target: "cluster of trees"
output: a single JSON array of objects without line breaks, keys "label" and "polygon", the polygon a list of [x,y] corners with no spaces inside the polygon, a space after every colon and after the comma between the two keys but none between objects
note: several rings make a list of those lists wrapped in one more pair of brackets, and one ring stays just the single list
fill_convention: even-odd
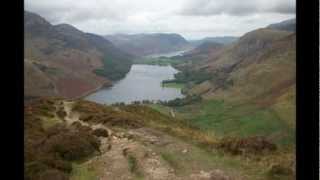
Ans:
[{"label": "cluster of trees", "polygon": [[[166,101],[160,101],[162,100],[154,101],[150,100],[134,101],[130,104],[137,105],[156,104],[160,104],[166,106],[172,106],[170,107],[177,106],[182,106],[190,104],[197,102],[200,102],[202,99],[200,95],[187,95],[186,97],[182,98],[177,98],[172,100]],[[112,104],[114,106],[125,106],[125,104],[124,102],[121,102]]]},{"label": "cluster of trees", "polygon": [[187,70],[178,73],[174,75],[175,77],[175,79],[171,80],[164,80],[163,83],[183,83],[194,82],[195,84],[199,84],[207,80],[210,80],[212,78],[212,74],[209,73],[205,71],[191,71]]},{"label": "cluster of trees", "polygon": [[165,101],[160,101],[157,103],[167,106],[182,106],[194,103],[199,102],[202,100],[201,96],[197,95],[187,95],[186,97],[182,98],[177,98],[173,100]]},{"label": "cluster of trees", "polygon": [[[153,104],[157,102],[150,100],[143,100],[141,101],[134,101],[130,104],[138,105],[147,104]],[[118,103],[114,103],[111,105],[118,106],[125,106],[125,103],[123,102],[116,102]]]},{"label": "cluster of trees", "polygon": [[111,57],[105,57],[103,61],[103,68],[99,69],[95,69],[94,72],[95,73],[98,75],[106,77],[109,79],[113,80],[117,80],[123,78],[129,71],[131,66],[131,62],[129,61],[120,61]]}]

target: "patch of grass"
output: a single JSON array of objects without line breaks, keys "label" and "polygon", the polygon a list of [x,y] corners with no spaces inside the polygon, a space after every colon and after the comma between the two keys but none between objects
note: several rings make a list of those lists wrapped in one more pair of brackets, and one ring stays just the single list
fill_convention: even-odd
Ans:
[{"label": "patch of grass", "polygon": [[130,155],[128,157],[128,164],[130,172],[134,173],[137,169],[137,165],[136,158],[134,156]]},{"label": "patch of grass", "polygon": [[128,157],[128,164],[130,172],[134,174],[138,177],[143,177],[143,175],[141,171],[139,169],[137,160],[134,156],[129,154]]},{"label": "patch of grass", "polygon": [[[147,106],[159,112],[168,116],[171,116],[171,111],[172,107],[171,109],[170,107],[159,104],[151,104],[147,105]],[[175,118],[180,119],[186,118],[183,115],[185,114],[182,114],[177,111],[173,112],[175,113]]]},{"label": "patch of grass", "polygon": [[54,126],[55,125],[61,122],[61,120],[55,117],[51,118],[44,117],[43,119],[42,117],[42,127],[45,129],[47,129]]},{"label": "patch of grass", "polygon": [[98,176],[97,178],[95,171],[91,168],[89,167],[85,164],[75,164],[75,163],[72,165],[73,169],[71,175],[70,180],[98,180]]},{"label": "patch of grass", "polygon": [[[196,112],[184,110],[185,107],[175,110],[185,113],[185,114],[192,113],[194,116],[187,121],[204,131],[210,132],[214,132],[217,136],[236,136],[243,137],[255,135],[267,136],[271,136],[273,135],[277,136],[276,141],[281,144],[294,144],[294,130],[289,127],[286,123],[281,120],[273,110],[266,108],[259,108],[253,105],[247,104],[243,104],[239,105],[228,103],[222,100],[213,100],[209,101],[205,101],[192,106],[200,106],[193,108],[200,110]],[[189,109],[193,107],[190,105]]]},{"label": "patch of grass", "polygon": [[162,83],[162,86],[165,87],[171,88],[182,89],[186,86],[185,85],[184,83]]},{"label": "patch of grass", "polygon": [[163,159],[173,168],[177,170],[182,168],[181,167],[181,166],[178,162],[178,161],[174,155],[166,152],[162,152],[161,155],[162,159]]}]

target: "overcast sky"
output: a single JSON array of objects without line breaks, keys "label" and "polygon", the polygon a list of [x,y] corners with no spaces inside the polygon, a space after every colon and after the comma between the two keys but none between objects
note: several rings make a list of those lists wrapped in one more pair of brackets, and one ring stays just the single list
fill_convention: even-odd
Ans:
[{"label": "overcast sky", "polygon": [[227,35],[240,36],[247,32],[267,25],[273,23],[295,17],[295,0],[198,0],[25,0],[25,9],[38,14],[45,18],[52,24],[67,23],[72,25],[83,31],[102,35],[118,33],[126,33],[130,34],[137,33],[153,33],[157,32],[170,33],[178,33],[188,39],[198,39],[209,36],[225,36]]}]

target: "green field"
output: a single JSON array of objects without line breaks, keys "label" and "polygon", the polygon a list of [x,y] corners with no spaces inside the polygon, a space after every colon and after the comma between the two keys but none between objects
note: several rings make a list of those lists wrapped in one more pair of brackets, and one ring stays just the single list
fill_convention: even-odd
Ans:
[{"label": "green field", "polygon": [[[257,135],[272,137],[274,137],[274,141],[279,144],[286,145],[290,145],[294,144],[294,129],[287,125],[287,123],[278,117],[277,113],[268,108],[259,108],[253,105],[247,104],[243,104],[239,105],[225,102],[222,100],[212,100],[208,101],[203,101],[200,103],[196,103],[191,105],[173,108],[175,112],[186,121],[207,132],[221,137],[226,136],[230,136],[243,137]],[[169,113],[167,107],[159,105],[150,107],[162,113],[167,114]]]}]

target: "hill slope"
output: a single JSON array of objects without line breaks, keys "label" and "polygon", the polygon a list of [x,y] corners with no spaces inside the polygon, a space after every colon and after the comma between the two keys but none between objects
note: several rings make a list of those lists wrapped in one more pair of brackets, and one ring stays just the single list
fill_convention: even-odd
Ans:
[{"label": "hill slope", "polygon": [[[92,34],[83,32],[68,24],[52,25],[43,18],[36,14],[29,12],[25,12],[25,29],[24,33],[25,39],[25,44],[24,48],[25,54],[25,97],[48,95],[56,95],[69,98],[73,98],[83,95],[88,92],[100,87],[105,84],[111,84],[110,80],[118,79],[122,77],[129,71],[131,64],[131,56],[114,47],[112,43],[99,36]],[[31,83],[40,81],[40,84]],[[41,85],[43,81],[44,85]]]},{"label": "hill slope", "polygon": [[296,19],[288,19],[290,20],[286,20],[279,23],[271,24],[268,26],[266,27],[268,28],[280,30],[290,31],[291,32],[295,32],[296,30]]},{"label": "hill slope", "polygon": [[263,28],[248,33],[243,36],[235,43],[225,47],[217,54],[201,61],[193,61],[178,65],[176,66],[183,72],[177,73],[175,82],[180,83],[186,83],[184,91],[190,95],[198,95],[202,97],[202,101],[179,106],[173,108],[191,123],[209,132],[224,136],[228,135],[237,136],[242,136],[261,135],[269,137],[279,144],[285,144],[292,148],[295,146],[294,138],[295,126],[295,95],[296,77],[295,34],[287,31],[281,31],[268,28]]},{"label": "hill slope", "polygon": [[[251,98],[274,88],[275,92],[278,86],[288,81],[288,86],[294,85],[295,81],[295,34],[284,31],[280,31],[267,29],[260,29],[248,33],[241,37],[238,42],[227,47],[223,51],[218,57],[209,58],[206,62],[198,64],[194,69],[205,69],[207,72],[212,74],[213,78],[207,83],[211,83],[214,88],[206,93],[206,97],[218,97],[220,93],[233,92],[242,92],[241,96],[235,94],[229,98],[234,99],[240,99],[243,97]],[[224,87],[220,86],[228,84],[227,82],[232,82],[230,86]],[[221,77],[217,79],[213,77]],[[249,88],[246,91],[245,88]]]},{"label": "hill slope", "polygon": [[211,42],[206,42],[206,41],[204,42],[193,49],[182,54],[183,55],[173,57],[173,59],[181,60],[184,61],[188,61],[196,63],[196,64],[201,62],[199,61],[207,60],[205,59],[211,58],[219,54],[222,49],[223,49],[224,45],[219,43]]},{"label": "hill slope", "polygon": [[183,37],[178,34],[153,33],[155,34],[140,34],[128,35],[124,34],[112,35],[107,35],[104,37],[113,43],[119,48],[131,54],[138,56],[144,56],[153,54],[166,53],[182,50],[187,47],[188,47],[188,43]]},{"label": "hill slope", "polygon": [[232,36],[223,36],[221,37],[208,37],[198,40],[194,40],[188,41],[195,47],[196,47],[202,44],[202,43],[209,42],[217,43],[225,45],[233,44],[232,43],[238,40],[238,37]]},{"label": "hill slope", "polygon": [[35,101],[25,107],[25,126],[26,130],[25,141],[25,177],[32,180],[53,179],[71,180],[86,179],[108,179],[112,180],[123,179],[178,180],[208,180],[213,179],[248,180],[268,180],[275,176],[281,179],[293,179],[292,171],[293,165],[290,153],[282,152],[270,147],[274,146],[266,140],[258,138],[243,139],[238,143],[233,144],[233,153],[222,146],[229,144],[224,139],[220,140],[198,129],[186,125],[179,120],[164,115],[145,106],[138,105],[116,106],[105,106],[86,101],[67,101],[63,99],[46,98]]}]

